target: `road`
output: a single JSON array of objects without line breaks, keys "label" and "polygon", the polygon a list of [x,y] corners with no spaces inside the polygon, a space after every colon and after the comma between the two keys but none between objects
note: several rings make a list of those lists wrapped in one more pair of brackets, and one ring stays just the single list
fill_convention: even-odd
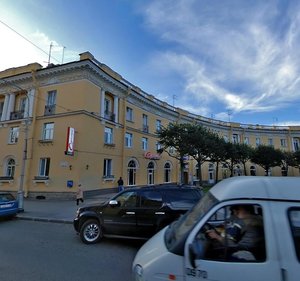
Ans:
[{"label": "road", "polygon": [[100,243],[93,245],[86,245],[81,242],[70,224],[55,223],[19,220],[15,219],[10,221],[0,221],[0,281],[15,281],[19,280],[26,281],[83,281],[88,280],[111,281],[128,281],[133,280],[131,272],[131,264],[136,253],[142,244],[142,241],[127,240],[105,239]]}]

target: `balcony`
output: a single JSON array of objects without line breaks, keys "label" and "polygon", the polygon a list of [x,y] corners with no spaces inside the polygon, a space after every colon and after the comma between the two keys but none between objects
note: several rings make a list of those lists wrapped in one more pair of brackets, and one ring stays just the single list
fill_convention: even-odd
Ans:
[{"label": "balcony", "polygon": [[115,120],[115,114],[114,113],[109,111],[105,111],[104,114],[104,118],[106,119],[114,122]]},{"label": "balcony", "polygon": [[143,125],[142,131],[146,133],[150,132],[149,131],[149,126],[147,125]]},{"label": "balcony", "polygon": [[55,104],[53,105],[47,105],[46,104],[44,113],[45,117],[47,115],[54,115],[55,113],[56,106]]},{"label": "balcony", "polygon": [[15,112],[11,112],[10,115],[10,120],[12,120],[23,119],[24,117],[24,111],[13,111]]}]

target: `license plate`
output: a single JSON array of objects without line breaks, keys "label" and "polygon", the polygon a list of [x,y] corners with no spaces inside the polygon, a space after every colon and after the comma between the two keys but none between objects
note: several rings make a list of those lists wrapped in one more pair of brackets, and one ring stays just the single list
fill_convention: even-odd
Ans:
[{"label": "license plate", "polygon": [[2,204],[4,205],[0,205],[0,208],[9,208],[13,206],[13,204]]}]

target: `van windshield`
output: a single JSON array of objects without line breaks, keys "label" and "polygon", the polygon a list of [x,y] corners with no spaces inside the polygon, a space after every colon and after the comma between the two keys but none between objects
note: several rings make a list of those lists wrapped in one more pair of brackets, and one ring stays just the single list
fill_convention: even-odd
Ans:
[{"label": "van windshield", "polygon": [[202,218],[205,213],[218,203],[218,200],[208,191],[205,196],[189,211],[178,220],[171,224],[167,230],[165,236],[165,243],[168,250],[173,253],[182,255],[183,253],[184,245],[186,238],[191,230],[192,230],[198,221]]}]

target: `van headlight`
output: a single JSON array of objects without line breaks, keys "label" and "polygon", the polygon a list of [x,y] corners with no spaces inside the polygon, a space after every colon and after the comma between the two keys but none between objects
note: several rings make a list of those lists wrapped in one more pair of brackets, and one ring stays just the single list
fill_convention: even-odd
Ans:
[{"label": "van headlight", "polygon": [[134,268],[134,273],[135,281],[141,281],[145,280],[143,278],[143,269],[141,265],[137,264]]}]

